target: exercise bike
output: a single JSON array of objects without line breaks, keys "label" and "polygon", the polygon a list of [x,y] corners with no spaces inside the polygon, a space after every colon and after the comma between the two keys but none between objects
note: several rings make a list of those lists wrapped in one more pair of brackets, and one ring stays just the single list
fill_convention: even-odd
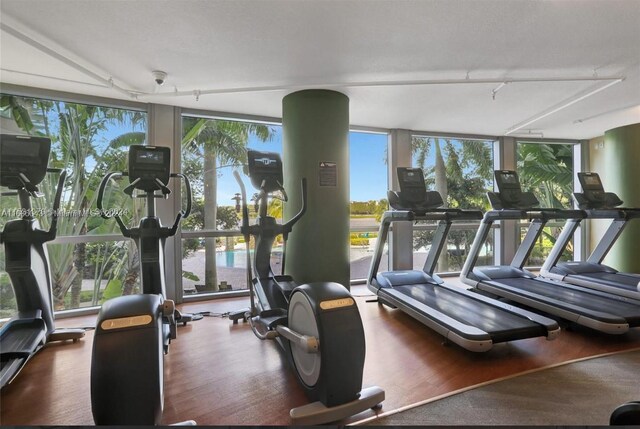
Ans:
[{"label": "exercise bike", "polygon": [[[128,172],[111,172],[104,177],[99,188],[97,206],[103,218],[108,219],[114,217],[123,236],[133,239],[136,244],[140,264],[141,294],[116,297],[104,303],[98,316],[93,346],[91,370],[91,393],[92,411],[95,423],[110,425],[135,424],[151,425],[160,423],[163,409],[163,362],[171,340],[176,338],[176,324],[203,318],[201,314],[191,315],[178,312],[173,301],[166,298],[164,259],[164,247],[166,238],[175,235],[181,220],[189,216],[191,209],[191,188],[188,178],[180,174],[170,172],[170,148],[134,145],[129,147],[128,162]],[[128,175],[129,185],[122,191],[133,198],[146,198],[146,216],[141,219],[137,227],[128,228],[117,211],[104,209],[105,189],[111,180]],[[171,192],[167,185],[172,177],[185,181],[187,207],[178,213],[172,227],[163,227],[156,213],[156,198],[166,198]],[[134,194],[137,189],[143,193]]]},{"label": "exercise bike", "polygon": [[[54,239],[56,234],[59,207],[67,173],[62,169],[47,168],[50,152],[51,142],[49,138],[1,134],[0,139],[0,186],[6,187],[11,191],[2,193],[2,197],[18,195],[22,218],[8,221],[0,234],[0,242],[4,244],[5,258],[5,268],[11,280],[15,295],[18,313],[0,328],[0,353],[1,359],[0,388],[5,387],[14,379],[28,361],[32,357],[47,343],[55,341],[76,341],[85,335],[85,329],[56,329],[54,323],[51,277],[46,243]],[[38,187],[47,173],[55,173],[59,174],[51,215],[49,231],[40,230],[39,221],[33,217],[31,198],[43,197]]]},{"label": "exercise bike", "polygon": [[[248,168],[251,182],[259,191],[256,202],[257,220],[250,226],[245,186],[237,170],[234,175],[241,189],[242,207],[242,231],[247,248],[247,280],[250,290],[251,309],[247,312],[232,313],[229,318],[236,323],[241,319],[249,321],[252,331],[261,340],[276,340],[282,347],[308,397],[315,402],[290,410],[292,424],[318,424],[338,421],[371,408],[379,408],[385,396],[384,390],[376,386],[362,389],[363,370],[365,355],[365,341],[362,321],[355,301],[344,286],[333,282],[320,282],[298,285],[291,276],[284,275],[287,238],[296,222],[304,215],[307,205],[306,179],[302,180],[302,209],[291,219],[283,225],[267,214],[268,200],[277,193],[285,203],[288,198],[283,187],[282,163],[278,154],[249,150],[248,155]],[[274,274],[270,262],[274,239],[282,234],[284,243],[280,275]],[[253,261],[250,255],[249,244],[251,236],[256,240]]]}]

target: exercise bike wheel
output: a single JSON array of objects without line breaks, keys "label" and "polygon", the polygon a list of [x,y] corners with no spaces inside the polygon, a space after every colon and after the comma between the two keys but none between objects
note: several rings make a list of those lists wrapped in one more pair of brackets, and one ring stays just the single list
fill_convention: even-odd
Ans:
[{"label": "exercise bike wheel", "polygon": [[299,334],[315,337],[319,342],[319,349],[312,353],[289,341],[290,357],[299,380],[305,389],[308,397],[313,400],[318,400],[328,407],[344,404],[357,399],[362,386],[362,379],[365,355],[365,343],[363,326],[356,303],[344,286],[333,282],[318,282],[297,286],[290,296],[288,315],[288,328]]}]

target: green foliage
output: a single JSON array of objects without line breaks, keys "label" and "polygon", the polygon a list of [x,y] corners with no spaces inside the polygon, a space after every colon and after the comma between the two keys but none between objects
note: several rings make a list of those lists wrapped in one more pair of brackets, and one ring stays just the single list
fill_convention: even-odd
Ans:
[{"label": "green foliage", "polygon": [[107,284],[106,288],[104,289],[100,303],[101,304],[110,299],[121,296],[123,291],[122,286],[122,281],[117,279],[111,279]]},{"label": "green foliage", "polygon": [[197,275],[192,272],[183,270],[182,273],[182,277],[193,281],[199,281],[200,279]]},{"label": "green foliage", "polygon": [[376,217],[381,214],[388,209],[388,203],[386,199],[382,199],[378,201],[372,200],[366,202],[352,201],[350,204],[350,213],[352,216],[365,215],[371,215]]},{"label": "green foliage", "polygon": [[23,103],[23,99],[19,97],[4,95],[0,96],[0,112],[3,117],[11,117],[19,128],[23,130],[27,133],[31,132],[34,126],[28,111]]},{"label": "green foliage", "polygon": [[[70,215],[58,218],[58,236],[73,236],[91,234],[114,233],[117,229],[115,222],[104,221],[94,213],[98,186],[103,176],[109,171],[126,169],[126,153],[129,145],[143,143],[145,139],[144,131],[146,120],[146,113],[105,107],[4,95],[2,95],[2,114],[6,116],[9,112],[18,127],[31,134],[49,136],[52,141],[50,165],[65,169],[69,172],[63,195],[61,209]],[[84,293],[80,291],[81,280],[92,271],[97,275],[123,276],[124,272],[118,273],[113,270],[127,268],[122,259],[109,270],[103,265],[112,263],[114,258],[122,258],[117,252],[106,253],[106,257],[97,258],[96,250],[89,243],[75,245],[53,245],[48,248],[52,275],[53,293],[56,309],[79,306],[78,297]],[[57,178],[49,174],[41,185],[44,198],[34,201],[34,209],[44,209],[51,207]],[[107,196],[105,206],[129,210],[129,216],[125,216],[125,221],[131,220],[140,206],[110,191]],[[108,141],[106,135],[115,126],[125,126],[132,130]],[[95,280],[95,289],[92,294],[94,302],[99,294],[100,277]],[[74,303],[68,299],[67,294],[73,287]],[[43,218],[41,222],[43,228],[47,228],[49,219]]]},{"label": "green foliage", "polygon": [[[17,306],[14,293],[13,288],[11,284],[9,276],[5,271],[0,274],[0,317],[11,317],[17,310]],[[2,254],[2,259],[4,263],[4,257]]]},{"label": "green foliage", "polygon": [[350,238],[350,245],[353,246],[368,246],[369,244],[369,239],[367,238],[363,238],[357,237],[353,238],[354,237]]},{"label": "green foliage", "polygon": [[558,144],[518,143],[518,154],[517,169],[523,189],[532,191],[540,201],[541,207],[558,208],[565,208],[571,205],[571,195],[573,187],[573,150],[572,145]]},{"label": "green foliage", "polygon": [[[432,137],[413,137],[412,142],[413,157],[417,167],[423,168],[427,188],[439,190],[444,201],[446,207],[487,210],[489,205],[485,195],[487,191],[491,189],[493,181],[493,170],[492,145],[482,141],[472,140],[460,140]],[[448,271],[461,268],[464,259],[469,250],[474,237],[475,228],[471,230],[450,231],[447,242],[447,248],[442,252],[438,267],[438,271]],[[433,236],[433,231],[419,231],[414,234],[414,249],[430,246]],[[428,163],[433,152],[435,161],[432,165]]]}]

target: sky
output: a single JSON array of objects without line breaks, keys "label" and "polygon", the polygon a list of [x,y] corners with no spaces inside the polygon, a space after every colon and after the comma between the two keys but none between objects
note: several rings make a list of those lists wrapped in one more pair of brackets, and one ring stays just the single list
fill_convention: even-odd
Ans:
[{"label": "sky", "polygon": [[[386,197],[387,189],[387,172],[386,157],[387,135],[361,132],[350,132],[349,136],[350,152],[350,201],[361,201],[378,200]],[[224,168],[219,170],[218,187],[218,205],[231,205],[231,199],[238,190],[238,186],[232,175],[233,168]],[[262,142],[254,137],[250,137],[248,146],[252,149],[282,153],[282,127],[274,126],[274,135],[272,140],[268,142]],[[247,187],[249,182],[245,181]]]},{"label": "sky", "polygon": [[[359,132],[349,132],[350,154],[350,201],[361,201],[378,200],[386,197],[387,187],[387,169],[386,160],[387,134],[382,134]],[[238,190],[238,186],[232,175],[233,168],[223,168],[219,170],[218,187],[218,205],[231,205],[231,199]],[[110,123],[94,137],[94,142],[99,152],[107,147],[110,141],[127,132],[133,131],[129,125]],[[248,147],[259,150],[282,153],[282,126],[272,126],[273,132],[273,138],[267,142],[262,142],[254,136],[250,136]],[[59,133],[59,121],[55,113],[51,111],[50,118],[50,129],[53,134]],[[91,158],[87,160],[87,168],[91,170],[96,164],[95,160]],[[135,131],[144,131],[144,124],[136,126]]]}]

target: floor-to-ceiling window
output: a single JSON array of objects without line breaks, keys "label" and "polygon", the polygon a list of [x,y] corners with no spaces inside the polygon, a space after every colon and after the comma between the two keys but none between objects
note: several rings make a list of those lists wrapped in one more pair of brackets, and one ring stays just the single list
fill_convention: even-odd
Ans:
[{"label": "floor-to-ceiling window", "polygon": [[[238,170],[246,181],[248,199],[252,198],[254,191],[245,176],[243,168],[246,163],[246,148],[282,153],[282,129],[280,125],[192,116],[184,116],[182,122],[181,156],[182,172],[190,178],[193,189],[193,207],[191,216],[182,223],[182,287],[185,295],[246,290],[246,245],[239,231],[241,216],[236,210],[240,189],[233,175],[233,170]],[[276,272],[281,256],[281,240],[277,240],[274,249],[272,264]],[[271,215],[281,218],[282,208],[279,200],[272,200],[270,209]],[[249,200],[250,216],[255,218],[254,205]]]},{"label": "floor-to-ceiling window", "polygon": [[[523,140],[517,142],[517,171],[524,191],[532,191],[539,201],[542,208],[569,208],[573,206],[572,200],[574,169],[574,144],[529,142]],[[541,266],[555,242],[565,221],[552,221],[545,227],[530,256],[526,266],[537,267]],[[561,260],[572,260],[574,255],[573,240],[563,254]],[[520,230],[519,239],[523,238],[529,223],[524,221],[519,224]]]},{"label": "floor-to-ceiling window", "polygon": [[[234,169],[242,170],[242,165],[246,163],[246,148],[282,153],[282,129],[279,125],[190,116],[184,116],[181,142],[182,172],[190,177],[194,191],[193,212],[191,217],[182,223],[182,284],[185,295],[223,292],[246,289],[246,246],[239,232],[240,216],[235,209],[238,186],[232,174]],[[386,210],[387,172],[386,158],[387,134],[355,131],[349,134],[350,151],[351,217],[350,240],[351,279],[362,279],[366,277],[375,244],[381,214]],[[282,245],[279,238],[274,248],[272,266],[277,273],[281,258]],[[282,217],[282,208],[279,200],[273,200],[271,213],[277,217]],[[250,216],[254,216],[253,204],[249,204]],[[253,193],[247,180],[249,197]]]},{"label": "floor-to-ceiling window", "polygon": [[[387,146],[389,136],[385,133],[377,133],[351,131],[349,137],[350,163],[350,280],[361,280],[367,277],[377,240],[379,226],[382,215],[388,208],[387,197],[388,183]],[[388,265],[387,250],[386,244],[381,265],[381,270],[386,270]]]},{"label": "floor-to-ceiling window", "polygon": [[[47,246],[51,271],[52,291],[55,310],[66,310],[99,305],[107,299],[124,294],[138,293],[139,288],[138,263],[134,242],[122,238],[115,222],[100,218],[96,208],[97,189],[102,177],[109,171],[126,169],[128,145],[145,143],[147,130],[147,111],[117,108],[50,99],[31,98],[2,94],[1,124],[3,133],[24,134],[50,137],[52,143],[49,165],[67,170],[67,178],[64,184],[57,228],[57,238]],[[49,228],[50,213],[58,177],[49,173],[40,185],[43,196],[34,202],[34,213],[43,228]],[[4,271],[4,255],[0,255],[0,317],[10,316],[15,310],[15,300],[8,275]],[[119,210],[126,222],[135,222],[143,209],[140,201],[119,197],[115,191],[105,204]],[[10,209],[18,207],[17,196],[3,196],[0,224],[17,217]]]},{"label": "floor-to-ceiling window", "polygon": [[[413,135],[412,140],[412,165],[423,169],[427,188],[439,192],[444,202],[444,207],[454,208],[487,210],[489,206],[485,193],[493,188],[493,140],[488,140],[422,135]],[[465,222],[460,224],[454,224],[448,236],[447,242],[438,261],[436,272],[455,272],[461,269],[473,241],[479,222]],[[421,269],[429,251],[436,224],[425,222],[414,226],[413,243],[414,265],[415,269]],[[492,234],[481,250],[478,265],[492,264],[494,259],[494,238]]]}]

